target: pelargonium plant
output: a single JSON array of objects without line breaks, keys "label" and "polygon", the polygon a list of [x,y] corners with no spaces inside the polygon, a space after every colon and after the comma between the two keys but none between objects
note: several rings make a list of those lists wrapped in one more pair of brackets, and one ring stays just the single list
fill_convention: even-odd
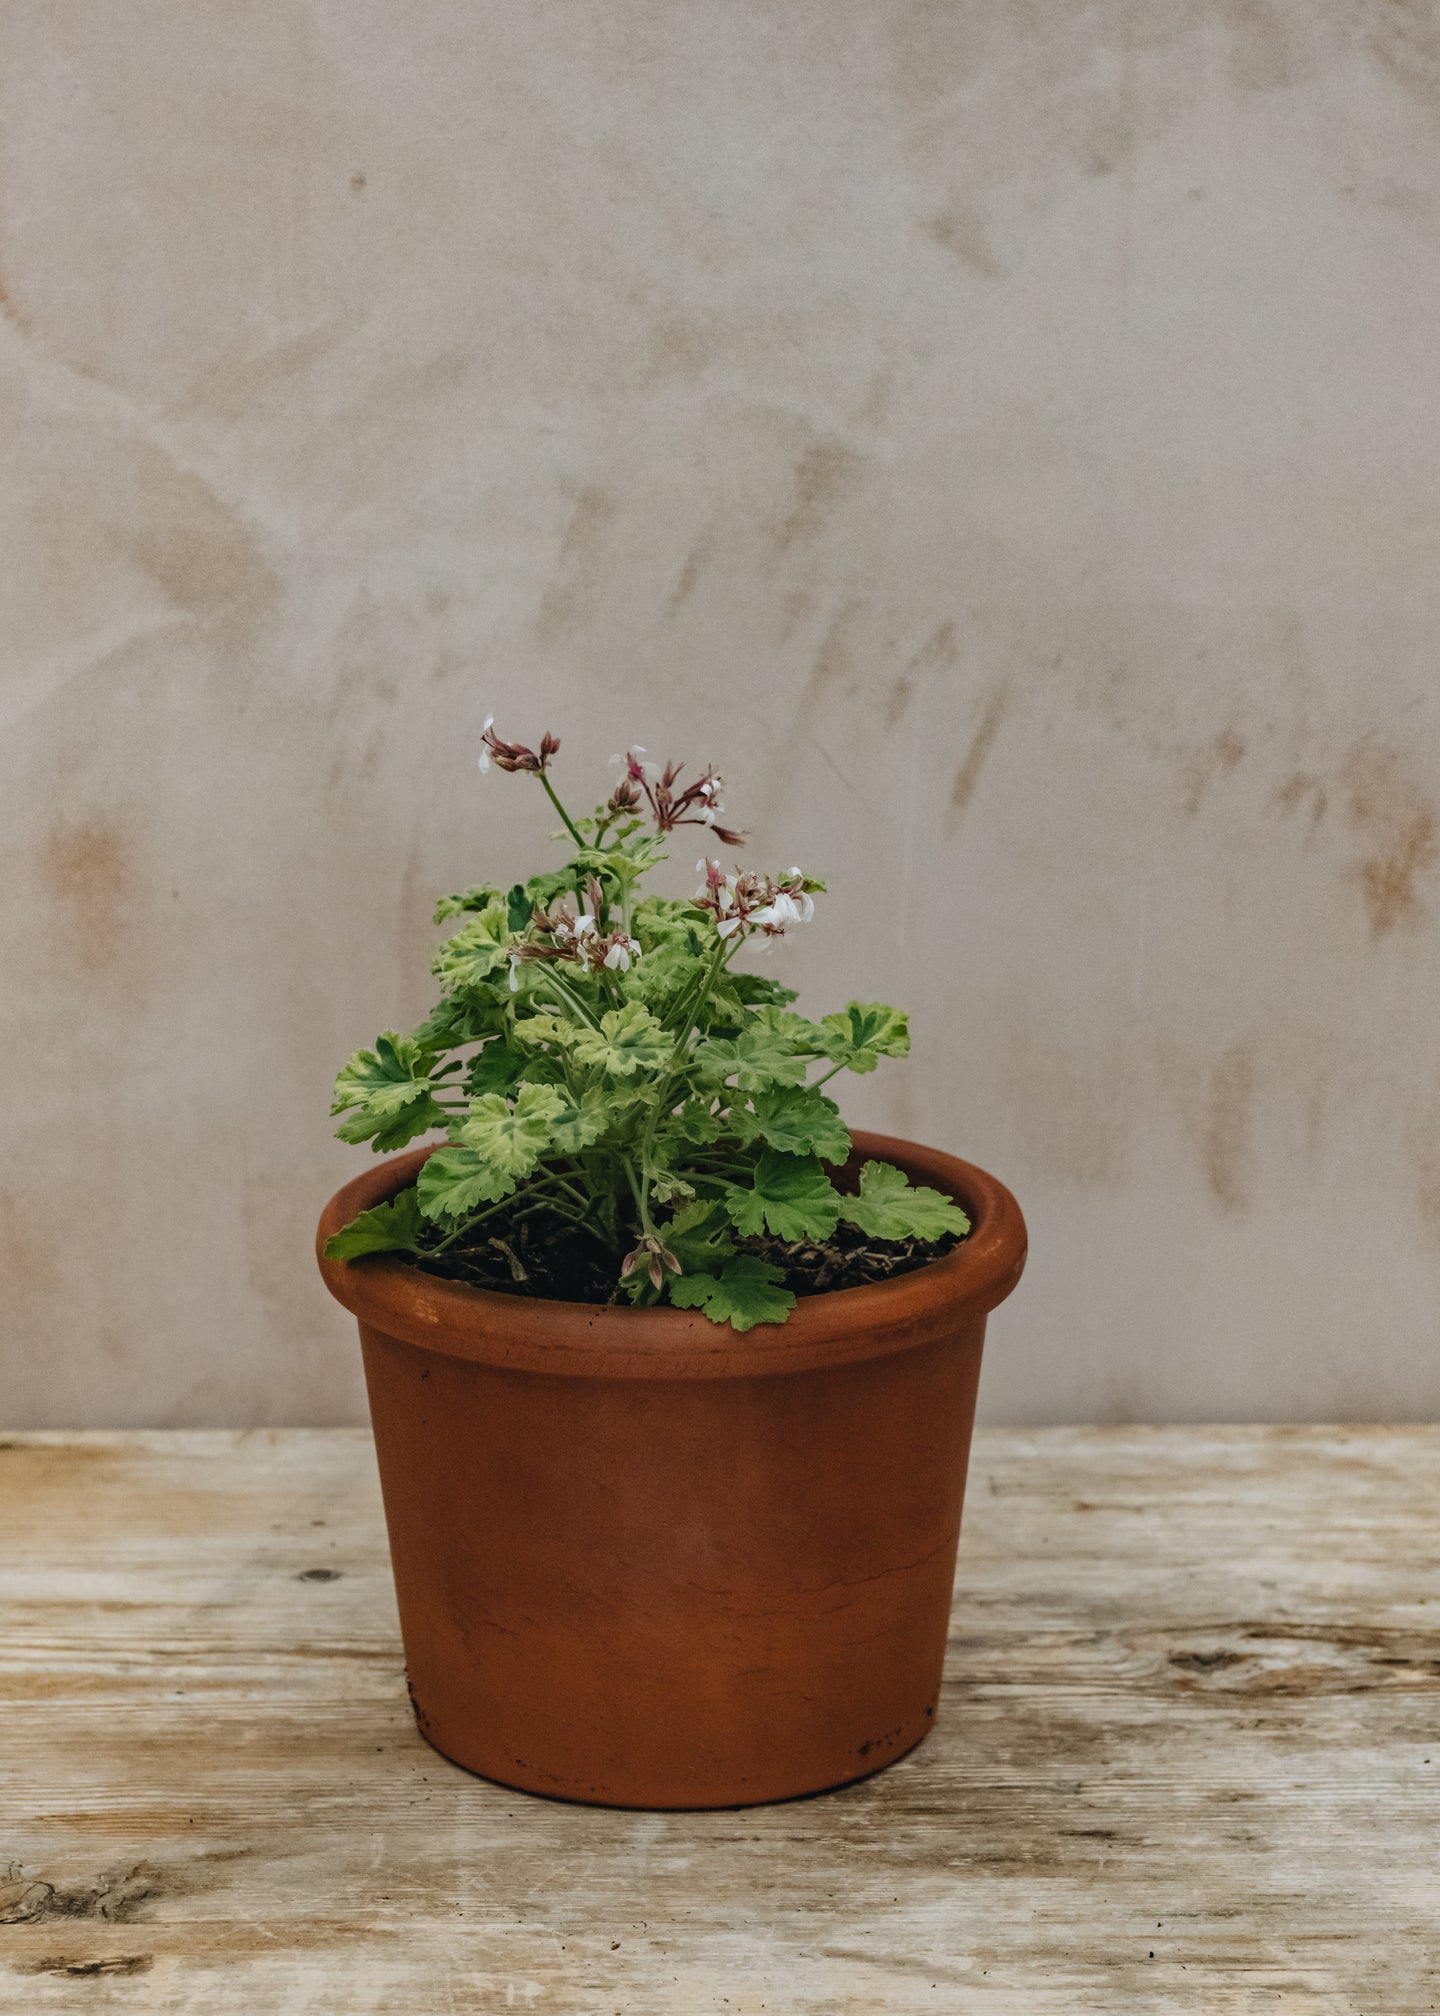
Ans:
[{"label": "pelargonium plant", "polygon": [[331,1258],[399,1252],[438,1272],[462,1254],[483,1252],[513,1290],[532,1292],[534,1233],[543,1229],[545,1250],[570,1255],[579,1287],[571,1297],[671,1304],[743,1330],[788,1317],[800,1287],[830,1278],[799,1263],[844,1242],[901,1253],[911,1266],[970,1229],[958,1206],[884,1162],[866,1161],[852,1190],[831,1180],[851,1159],[851,1137],[824,1085],[841,1071],[864,1073],[910,1049],[906,1015],[887,1005],[855,1002],[814,1022],[790,1008],[797,994],[743,964],[812,919],[823,884],[802,873],[728,872],[706,853],[691,897],[641,893],[647,875],[666,859],[665,839],[689,826],[728,850],[745,837],[722,823],[722,779],[710,768],[685,785],[680,764],[653,765],[638,746],[621,759],[617,785],[590,817],[571,817],[551,783],[560,741],[547,732],[537,750],[500,739],[486,721],[479,767],[534,777],[552,800],[570,851],[565,864],[504,890],[484,883],[440,899],[434,921],[465,920],[440,946],[432,963],[442,999],[411,1034],[387,1032],[348,1060],[334,1086],[339,1138],[387,1153],[442,1128],[447,1137],[394,1200],[363,1212],[327,1242]]}]

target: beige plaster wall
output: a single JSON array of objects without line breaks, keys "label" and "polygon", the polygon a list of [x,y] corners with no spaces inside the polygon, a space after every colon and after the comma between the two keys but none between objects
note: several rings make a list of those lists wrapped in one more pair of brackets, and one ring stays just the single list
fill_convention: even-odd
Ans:
[{"label": "beige plaster wall", "polygon": [[785,959],[817,1013],[854,992],[911,1006],[915,1059],[852,1086],[848,1112],[970,1153],[1012,1181],[1032,1220],[1032,1271],[994,1329],[984,1400],[992,1420],[1424,1416],[1440,1412],[1440,611],[1440,27],[1432,4],[1027,4],[1027,0],[386,0],[13,0],[0,14],[0,664],[4,1089],[0,1415],[17,1424],[350,1421],[364,1406],[350,1327],[320,1291],[307,1247],[318,1203],[362,1156],[329,1139],[328,1081],[349,1048],[428,1006],[429,904],[439,889],[527,866],[549,821],[532,785],[475,772],[478,724],[564,733],[563,773],[583,798],[622,741],[721,762],[756,856],[829,875],[824,921]]}]

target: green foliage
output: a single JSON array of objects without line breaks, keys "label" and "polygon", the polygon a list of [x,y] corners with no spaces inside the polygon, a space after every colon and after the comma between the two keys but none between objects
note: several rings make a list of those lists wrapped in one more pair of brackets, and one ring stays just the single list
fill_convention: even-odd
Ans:
[{"label": "green foliage", "polygon": [[522,1080],[530,1060],[513,1043],[489,1042],[474,1055],[465,1074],[465,1087],[473,1096],[491,1092],[507,1097]]},{"label": "green foliage", "polygon": [[471,1100],[468,1117],[460,1126],[458,1139],[472,1149],[498,1174],[515,1180],[530,1173],[551,1143],[554,1123],[570,1102],[554,1086],[524,1084],[513,1103],[492,1092]]},{"label": "green foliage", "polygon": [[784,1278],[781,1268],[750,1255],[737,1255],[727,1260],[718,1275],[706,1272],[682,1275],[671,1280],[669,1292],[672,1303],[681,1308],[700,1307],[713,1322],[729,1322],[733,1329],[743,1334],[759,1323],[783,1323],[795,1304],[795,1295],[781,1285]]},{"label": "green foliage", "polygon": [[734,1186],[727,1194],[727,1206],[733,1223],[742,1234],[757,1235],[766,1231],[785,1241],[828,1238],[834,1231],[841,1214],[841,1199],[815,1156],[792,1154],[766,1147],[752,1171],[752,1188]]},{"label": "green foliage", "polygon": [[707,1038],[698,1045],[694,1061],[698,1074],[720,1083],[733,1078],[739,1091],[752,1093],[777,1086],[800,1086],[806,1081],[809,1059],[816,1054],[818,1032],[802,1018],[771,1004],[749,1010],[741,1009],[745,1019],[737,1037]]},{"label": "green foliage", "polygon": [[821,1022],[821,1051],[832,1061],[858,1073],[874,1071],[881,1056],[908,1056],[910,1046],[907,1015],[886,1005],[851,1002],[843,1012],[826,1015]]},{"label": "green foliage", "polygon": [[437,900],[433,915],[433,922],[438,925],[456,916],[483,910],[502,893],[490,885],[473,885],[460,892],[441,897]]},{"label": "green foliage", "polygon": [[892,1240],[911,1238],[932,1242],[952,1233],[962,1235],[971,1229],[967,1216],[952,1200],[932,1188],[912,1185],[902,1171],[888,1164],[870,1161],[861,1170],[858,1195],[843,1200],[842,1216],[873,1238]]},{"label": "green foliage", "polygon": [[746,972],[735,972],[729,976],[742,1006],[785,1005],[799,998],[796,990],[785,987],[765,976]]},{"label": "green foliage", "polygon": [[664,1239],[668,1248],[679,1260],[684,1274],[712,1269],[735,1250],[728,1214],[723,1204],[716,1200],[693,1202],[673,1217],[664,1228]]},{"label": "green foliage", "polygon": [[499,1032],[504,1027],[505,1009],[498,999],[450,995],[442,997],[425,1020],[413,1033],[414,1039],[421,1048],[436,1056],[462,1048]]},{"label": "green foliage", "polygon": [[608,877],[624,887],[633,887],[643,874],[666,859],[666,853],[658,837],[635,832],[633,837],[622,840],[617,835],[610,845],[581,847],[574,856],[574,864],[582,873],[595,874],[603,880]]},{"label": "green foliage", "polygon": [[779,1088],[753,1094],[749,1106],[731,1110],[730,1127],[744,1144],[760,1141],[790,1153],[815,1155],[832,1164],[844,1163],[851,1151],[851,1137],[834,1102],[813,1086]]},{"label": "green foliage", "polygon": [[372,1253],[414,1250],[422,1226],[416,1189],[412,1186],[404,1190],[393,1200],[364,1211],[326,1241],[324,1252],[331,1259],[350,1260]]},{"label": "green foliage", "polygon": [[506,901],[497,895],[489,901],[471,921],[441,945],[432,964],[432,971],[446,993],[475,987],[486,981],[507,960],[511,937]]},{"label": "green foliage", "polygon": [[355,1051],[336,1077],[332,1114],[343,1112],[356,1105],[374,1105],[377,1111],[395,1112],[409,1102],[417,1089],[428,1092],[428,1073],[416,1069],[423,1062],[421,1047],[413,1038],[386,1031],[377,1038],[375,1048]]},{"label": "green foliage", "polygon": [[604,1088],[592,1085],[586,1087],[578,1100],[567,1097],[551,1123],[549,1140],[560,1154],[573,1157],[603,1138],[621,1105],[633,1099],[634,1094],[613,1094]]},{"label": "green foliage", "polygon": [[417,1183],[419,1207],[425,1217],[434,1221],[462,1221],[476,1212],[480,1204],[498,1202],[515,1190],[515,1179],[492,1166],[478,1149],[466,1146],[448,1146],[437,1149],[422,1166]]},{"label": "green foliage", "polygon": [[545,907],[558,895],[572,888],[574,884],[573,871],[548,871],[511,887],[506,896],[508,925],[514,933],[524,932],[536,907]]},{"label": "green foliage", "polygon": [[592,1067],[610,1077],[631,1077],[636,1073],[657,1074],[675,1047],[654,1015],[638,1002],[630,1002],[625,1007],[604,1012],[597,1029],[582,1029],[574,1034],[573,1052],[576,1064]]},{"label": "green foliage", "polygon": [[337,1132],[339,1138],[352,1143],[372,1142],[376,1150],[389,1153],[406,1145],[413,1138],[445,1123],[446,1114],[435,1098],[429,1070],[430,1056],[415,1038],[387,1032],[378,1037],[374,1048],[354,1052],[335,1082],[332,1115],[350,1113]]},{"label": "green foliage", "polygon": [[[664,835],[677,825],[709,827],[728,845],[712,772],[686,786],[630,760],[619,791],[589,818],[559,813],[572,843],[566,863],[504,889],[484,882],[439,899],[436,923],[458,923],[433,957],[442,999],[411,1034],[388,1031],[348,1060],[334,1086],[340,1137],[387,1153],[440,1130],[445,1137],[408,1191],[355,1219],[326,1248],[343,1260],[461,1237],[488,1215],[539,1209],[582,1225],[614,1253],[617,1279],[626,1253],[652,1256],[623,1277],[623,1290],[641,1304],[663,1299],[740,1330],[784,1320],[794,1302],[780,1268],[737,1247],[747,1237],[824,1241],[844,1216],[873,1237],[933,1240],[966,1227],[962,1212],[936,1192],[911,1186],[897,1169],[867,1163],[856,1196],[841,1196],[825,1171],[849,1158],[850,1134],[822,1084],[841,1069],[864,1073],[910,1047],[905,1015],[885,1005],[855,1002],[817,1023],[793,1012],[794,991],[736,962],[751,937],[783,935],[811,918],[820,884],[795,872],[781,879],[711,869],[693,899],[643,893],[643,877],[664,859]],[[548,780],[554,741],[532,752],[486,732],[496,765]]]}]

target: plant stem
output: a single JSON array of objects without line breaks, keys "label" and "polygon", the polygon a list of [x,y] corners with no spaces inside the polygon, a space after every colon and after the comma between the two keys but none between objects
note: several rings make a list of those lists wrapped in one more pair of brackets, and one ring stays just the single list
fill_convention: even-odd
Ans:
[{"label": "plant stem", "polygon": [[542,770],[537,773],[544,788],[565,827],[578,847],[583,848],[586,844],[555,792],[546,773]]},{"label": "plant stem", "polygon": [[[680,1015],[689,1016],[693,1025],[693,1016],[698,1010],[713,976],[712,971],[702,971],[700,975],[689,982],[672,1012],[676,1014],[676,1027],[680,1026]],[[719,941],[722,947],[725,941]]]},{"label": "plant stem", "polygon": [[686,1019],[680,1031],[661,1089],[666,1088],[682,1054],[685,1050],[691,1033],[729,951],[733,949],[733,942],[717,936],[715,951],[702,976],[697,997],[686,1013]]},{"label": "plant stem", "polygon": [[586,1025],[593,1030],[599,1027],[597,1020],[593,1017],[584,1002],[570,990],[568,984],[561,980],[552,966],[546,976],[569,1006],[574,1009]]},{"label": "plant stem", "polygon": [[556,1213],[578,1223],[585,1222],[580,1215],[552,1197],[535,1195],[546,1179],[538,1179],[517,1189],[504,1198],[471,1215],[438,1245],[425,1250],[432,1253],[444,1251],[464,1234],[501,1212],[508,1211],[521,1215],[516,1208],[527,1197],[533,1200],[523,1208],[529,1210],[542,1207],[554,1209]]},{"label": "plant stem", "polygon": [[687,1055],[689,1039],[706,1000],[733,944],[717,935],[716,947],[704,975],[698,996],[689,1010],[654,1098],[654,1103],[641,1140],[641,1187],[635,1191],[645,1232],[653,1234],[648,1208],[651,1151],[658,1124],[673,1102],[668,1096],[682,1056]]},{"label": "plant stem", "polygon": [[628,1158],[622,1158],[622,1164],[637,1206],[643,1234],[648,1237],[657,1237],[648,1209],[648,1175],[643,1161],[641,1178],[637,1180],[635,1172]]},{"label": "plant stem", "polygon": [[590,1207],[590,1201],[582,1191],[577,1188],[565,1177],[557,1172],[550,1171],[548,1180],[557,1184],[587,1212]]}]

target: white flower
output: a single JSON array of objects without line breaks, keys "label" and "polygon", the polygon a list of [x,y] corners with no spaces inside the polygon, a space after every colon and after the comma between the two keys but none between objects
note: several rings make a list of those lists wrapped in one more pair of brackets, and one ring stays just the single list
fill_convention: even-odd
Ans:
[{"label": "white flower", "polygon": [[510,960],[509,983],[509,990],[513,993],[518,991],[518,960],[512,956]]},{"label": "white flower", "polygon": [[492,728],[495,716],[492,714],[487,716],[482,726],[482,748],[478,761],[478,767],[481,773],[488,772],[491,767],[491,757],[488,747],[483,746],[483,738]]},{"label": "white flower", "polygon": [[779,891],[770,903],[751,912],[747,921],[753,926],[767,928],[782,933],[789,925],[809,922],[814,914],[813,901],[807,896],[798,898],[785,891]]},{"label": "white flower", "polygon": [[581,939],[598,929],[596,917],[587,911],[580,914],[574,927],[574,934],[577,939]]},{"label": "white flower", "polygon": [[741,927],[741,919],[737,916],[729,916],[717,921],[717,933],[722,938],[728,938]]},{"label": "white flower", "polygon": [[603,963],[606,968],[612,970],[627,971],[631,963],[630,952],[626,943],[616,940],[606,955]]}]

